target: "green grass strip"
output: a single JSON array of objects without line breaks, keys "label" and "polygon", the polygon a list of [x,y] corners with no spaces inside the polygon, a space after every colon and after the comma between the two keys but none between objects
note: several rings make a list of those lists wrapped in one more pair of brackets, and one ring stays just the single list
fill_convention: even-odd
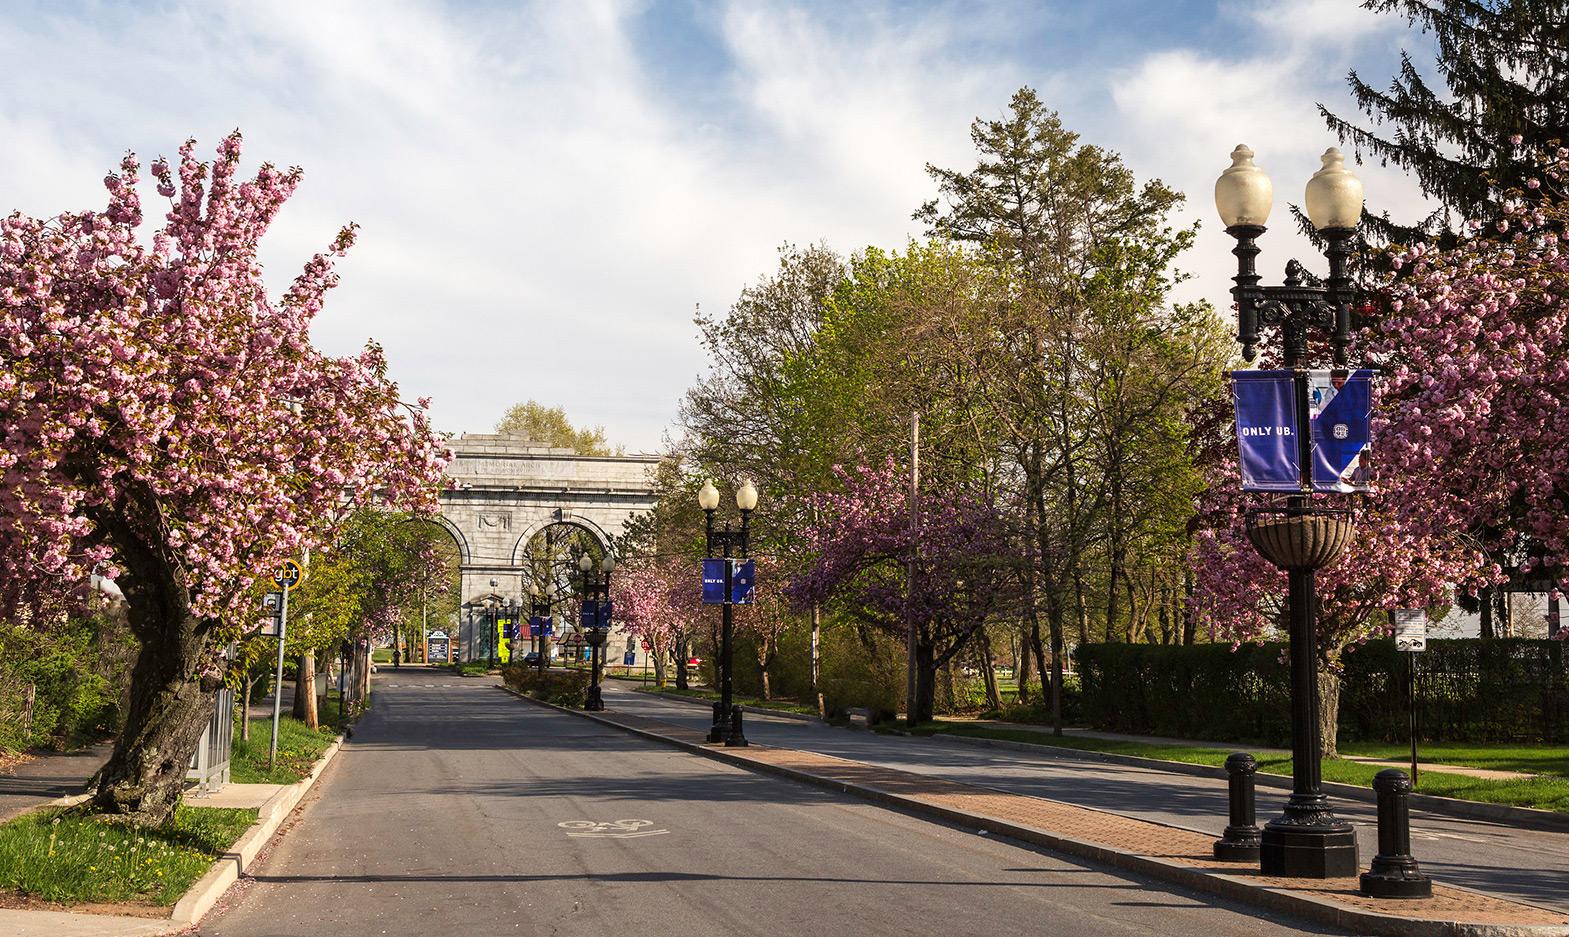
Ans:
[{"label": "green grass strip", "polygon": [[312,730],[302,721],[287,716],[280,718],[277,759],[272,770],[268,771],[267,764],[271,729],[270,720],[252,720],[250,740],[242,740],[237,729],[234,734],[231,755],[231,782],[236,783],[292,784],[306,777],[315,763],[338,736],[338,728],[324,723],[319,729]]},{"label": "green grass strip", "polygon": [[138,830],[117,818],[69,810],[38,811],[0,825],[0,889],[61,903],[104,902],[173,905],[256,820],[257,810],[189,807],[182,805],[165,826]]},{"label": "green grass strip", "polygon": [[[732,696],[733,702],[740,705],[815,716],[817,712],[814,708],[794,702],[781,700],[763,700],[738,696]],[[653,686],[634,688],[639,692],[644,692],[656,695],[666,695],[714,701],[720,699],[720,693],[712,690],[691,688],[683,690],[672,687],[660,688]]]},{"label": "green grass strip", "polygon": [[[1232,751],[1247,750],[1245,746],[1221,748],[1172,744],[1164,745],[1072,735],[1056,736],[1028,730],[938,722],[915,727],[913,735],[958,735],[1202,765],[1221,766]],[[1516,780],[1491,780],[1429,770],[1419,772],[1418,793],[1475,801],[1528,807],[1569,813],[1569,779],[1553,776]],[[1326,781],[1369,787],[1382,766],[1329,758],[1323,762],[1322,773]],[[1256,754],[1260,772],[1290,777],[1292,768],[1290,755]],[[1347,753],[1360,755],[1364,752],[1356,750]]]}]

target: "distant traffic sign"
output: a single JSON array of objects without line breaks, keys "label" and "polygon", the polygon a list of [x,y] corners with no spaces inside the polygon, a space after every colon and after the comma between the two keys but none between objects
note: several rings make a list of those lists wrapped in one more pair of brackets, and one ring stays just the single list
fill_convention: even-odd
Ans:
[{"label": "distant traffic sign", "polygon": [[1427,620],[1425,611],[1421,609],[1398,609],[1393,612],[1394,636],[1397,650],[1412,652],[1424,651],[1427,638]]},{"label": "distant traffic sign", "polygon": [[285,560],[274,573],[272,578],[276,585],[285,590],[292,588],[298,584],[302,578],[303,572],[299,564],[292,560]]}]

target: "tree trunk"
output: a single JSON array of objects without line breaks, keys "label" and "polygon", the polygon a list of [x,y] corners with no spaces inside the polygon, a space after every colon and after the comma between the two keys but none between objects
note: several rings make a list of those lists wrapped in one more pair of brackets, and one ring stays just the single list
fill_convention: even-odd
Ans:
[{"label": "tree trunk", "polygon": [[362,708],[367,704],[369,692],[369,680],[371,663],[369,641],[357,642],[355,658],[357,683],[356,694],[356,706]]},{"label": "tree trunk", "polygon": [[1196,642],[1196,620],[1192,610],[1191,598],[1194,590],[1194,577],[1190,567],[1184,570],[1183,589],[1180,612],[1182,617],[1183,639],[1183,644],[1191,646]]},{"label": "tree trunk", "polygon": [[1340,675],[1321,662],[1319,666],[1318,679],[1318,719],[1321,755],[1325,758],[1338,758],[1338,708],[1340,693]]},{"label": "tree trunk", "polygon": [[978,640],[976,646],[978,665],[981,671],[989,709],[996,711],[1001,710],[1003,704],[992,663],[991,644],[983,627],[977,633]]},{"label": "tree trunk", "polygon": [[[1114,641],[1120,615],[1119,584],[1121,577],[1121,563],[1116,551],[1112,549],[1108,571],[1108,581],[1106,598],[1105,627],[1106,640],[1110,642]],[[1127,643],[1135,643],[1134,626],[1130,617],[1126,634]]]},{"label": "tree trunk", "polygon": [[1062,736],[1063,646],[1063,628],[1060,605],[1054,602],[1049,618],[1049,626],[1051,650],[1051,704],[1053,735]]},{"label": "tree trunk", "polygon": [[811,610],[810,655],[810,690],[813,697],[819,700],[819,707],[821,710],[820,673],[820,645],[821,623],[821,607],[815,603]]},{"label": "tree trunk", "polygon": [[255,680],[246,675],[242,681],[243,687],[241,714],[240,738],[245,741],[250,739],[250,703]]},{"label": "tree trunk", "polygon": [[675,656],[675,673],[676,689],[683,691],[689,689],[689,684],[687,644],[687,640],[684,635],[676,641]]},{"label": "tree trunk", "polygon": [[[141,645],[132,671],[124,724],[111,755],[96,776],[92,804],[100,811],[122,815],[137,824],[152,825],[167,821],[178,804],[188,766],[215,705],[215,694],[201,689],[200,674],[207,643],[206,629],[190,613],[190,598],[181,565],[162,548],[168,537],[159,507],[150,493],[130,484],[123,493],[125,514],[94,511],[94,520],[114,543],[125,570],[119,582],[126,596],[128,624]],[[126,519],[128,514],[140,518],[135,524]]]},{"label": "tree trunk", "polygon": [[762,699],[766,701],[772,699],[770,681],[770,676],[768,671],[765,667],[761,672]]},{"label": "tree trunk", "polygon": [[914,713],[907,714],[911,725],[931,722],[933,718],[936,683],[937,668],[934,662],[935,656],[933,647],[929,644],[918,642],[916,646],[916,691],[913,709]]},{"label": "tree trunk", "polygon": [[[1073,574],[1073,580],[1075,609],[1081,645],[1090,643],[1088,611],[1084,595],[1084,585],[1081,572],[1076,568]],[[1108,621],[1105,637],[1108,642],[1113,640],[1110,625]]]},{"label": "tree trunk", "polygon": [[1485,639],[1495,638],[1493,622],[1493,589],[1485,587],[1479,590],[1480,606],[1480,638]]},{"label": "tree trunk", "polygon": [[294,718],[299,719],[313,730],[319,726],[319,715],[315,690],[315,659],[313,651],[300,655],[297,668],[297,678],[294,697],[293,712]]},{"label": "tree trunk", "polygon": [[[1029,703],[1030,693],[1028,684],[1031,674],[1031,663],[1029,641],[1027,629],[1021,629],[1017,649],[1014,655],[1015,677],[1018,689],[1017,694],[1017,701],[1021,704]],[[1033,608],[1030,613],[1033,617]]]}]

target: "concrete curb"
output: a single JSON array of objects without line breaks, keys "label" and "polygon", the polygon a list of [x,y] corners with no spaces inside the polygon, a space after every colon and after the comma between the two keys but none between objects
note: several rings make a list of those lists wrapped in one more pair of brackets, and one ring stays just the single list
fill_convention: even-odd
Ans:
[{"label": "concrete curb", "polygon": [[[1472,801],[1413,793],[1408,801],[1412,809],[1458,818],[1500,822],[1551,832],[1569,832],[1569,815],[1540,809]],[[1059,753],[1077,758],[1221,780],[1228,778],[1223,767],[1202,765],[1073,748],[1042,743],[1034,743],[956,735],[938,734],[927,736],[911,736],[929,741],[954,741],[969,745],[1038,753],[1043,749],[1050,753]],[[1326,793],[1371,804],[1376,804],[1376,795],[1371,789],[1342,783],[1325,781],[1321,786]],[[1290,777],[1259,772],[1255,777],[1258,786],[1291,791],[1292,783]]]},{"label": "concrete curb", "polygon": [[197,924],[224,893],[252,863],[283,822],[313,786],[342,747],[344,739],[341,735],[320,757],[307,777],[278,791],[259,808],[257,821],[240,838],[231,849],[216,860],[212,868],[177,901],[170,914],[170,920],[181,925]]},{"label": "concrete curb", "polygon": [[1411,919],[1357,910],[1323,899],[1261,886],[1236,876],[1202,871],[1170,860],[1116,851],[1112,848],[982,815],[952,809],[868,786],[834,779],[787,767],[755,761],[725,749],[690,743],[655,732],[624,725],[599,715],[556,706],[503,687],[505,691],[531,703],[590,720],[644,738],[756,772],[776,775],[969,828],[978,828],[1060,852],[1162,880],[1243,903],[1364,934],[1392,937],[1569,937],[1569,925],[1468,924],[1463,922]]},{"label": "concrete curb", "polygon": [[[742,705],[743,712],[800,721],[827,724],[821,717],[808,714],[783,711],[762,707]],[[633,690],[636,692],[643,692],[647,695],[666,700],[700,706],[711,709],[712,701],[652,691]]]}]

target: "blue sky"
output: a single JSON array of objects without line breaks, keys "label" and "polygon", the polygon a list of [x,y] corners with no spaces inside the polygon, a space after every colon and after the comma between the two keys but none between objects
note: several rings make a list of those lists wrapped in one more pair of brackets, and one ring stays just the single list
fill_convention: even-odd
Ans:
[{"label": "blue sky", "polygon": [[[282,283],[347,220],[360,222],[363,232],[313,333],[322,348],[344,354],[371,336],[385,344],[407,396],[434,396],[438,425],[453,431],[487,431],[509,403],[528,398],[559,405],[637,451],[656,448],[703,363],[692,318],[695,303],[715,313],[772,266],[780,243],[822,241],[845,253],[872,244],[896,248],[921,233],[909,213],[933,193],[922,166],[970,167],[969,122],[1000,114],[1013,90],[1028,83],[1086,140],[1117,149],[1140,177],[1159,176],[1190,195],[1181,217],[1204,221],[1185,294],[1224,302],[1232,257],[1212,213],[1211,186],[1236,142],[1249,142],[1277,183],[1277,224],[1264,243],[1266,273],[1310,251],[1280,218],[1333,140],[1314,111],[1315,101],[1349,111],[1343,76],[1353,66],[1383,84],[1406,47],[1428,62],[1428,43],[1400,20],[1363,11],[1351,0],[1023,2],[770,2],[763,0],[440,2],[433,0],[84,3],[1,2],[0,52],[8,63],[0,98],[0,207],[43,215],[102,204],[101,178],[127,148],[150,158],[195,135],[207,151],[231,127],[246,131],[248,160],[303,165],[305,182],[276,225],[264,255],[272,281]],[[1378,166],[1362,168],[1371,204],[1409,216],[1423,204],[1409,180]]]}]

